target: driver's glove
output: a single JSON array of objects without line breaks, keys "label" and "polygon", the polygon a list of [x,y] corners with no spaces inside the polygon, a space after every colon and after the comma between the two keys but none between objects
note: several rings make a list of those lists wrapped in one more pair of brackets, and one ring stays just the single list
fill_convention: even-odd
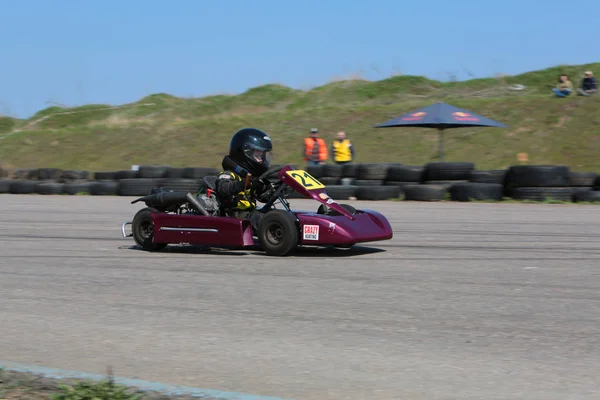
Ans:
[{"label": "driver's glove", "polygon": [[260,194],[267,189],[267,185],[259,179],[257,178],[253,178],[251,182],[250,187],[251,191],[255,193]]},{"label": "driver's glove", "polygon": [[268,185],[265,190],[257,196],[257,199],[262,203],[266,203],[273,194],[275,191],[275,189],[271,186],[273,185]]}]

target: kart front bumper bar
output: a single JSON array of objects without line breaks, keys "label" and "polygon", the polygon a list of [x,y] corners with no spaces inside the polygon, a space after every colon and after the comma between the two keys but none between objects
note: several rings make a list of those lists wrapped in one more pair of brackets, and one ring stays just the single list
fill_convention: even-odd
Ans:
[{"label": "kart front bumper bar", "polygon": [[134,233],[126,234],[125,227],[127,225],[132,225],[132,222],[124,222],[121,227],[121,230],[123,238],[132,237]]}]

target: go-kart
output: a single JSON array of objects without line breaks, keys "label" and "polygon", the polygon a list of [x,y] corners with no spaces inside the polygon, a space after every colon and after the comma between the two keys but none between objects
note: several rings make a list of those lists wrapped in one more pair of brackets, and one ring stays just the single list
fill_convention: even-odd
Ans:
[{"label": "go-kart", "polygon": [[[252,226],[250,220],[224,215],[214,195],[216,176],[208,176],[203,179],[206,192],[198,196],[186,191],[170,191],[154,188],[149,195],[133,200],[132,204],[141,201],[147,206],[138,211],[131,222],[124,222],[121,228],[123,237],[132,237],[143,250],[154,251],[162,250],[169,244],[183,244],[202,245],[210,247],[239,248],[260,247],[267,255],[286,256],[299,246],[330,246],[342,248],[349,248],[358,243],[387,240],[393,237],[392,227],[384,215],[372,210],[358,210],[348,204],[339,204],[328,195],[324,185],[305,171],[295,169],[289,165],[272,167],[258,178],[271,186],[271,194],[260,210],[264,214],[255,230]],[[292,210],[287,198],[292,191],[321,203],[316,212]],[[131,225],[131,234],[126,234],[126,225]],[[249,185],[250,174],[247,174],[245,185]],[[284,209],[274,207],[277,201]],[[277,179],[266,179],[276,174]]]}]

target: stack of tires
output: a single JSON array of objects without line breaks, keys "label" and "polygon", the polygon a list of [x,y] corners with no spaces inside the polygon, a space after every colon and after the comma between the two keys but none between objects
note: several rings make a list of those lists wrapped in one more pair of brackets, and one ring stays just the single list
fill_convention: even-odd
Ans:
[{"label": "stack of tires", "polygon": [[27,169],[16,170],[12,179],[0,179],[0,193],[55,195],[61,194],[74,195],[79,194],[102,195],[141,196],[148,195],[153,187],[163,187],[168,189],[194,192],[199,189],[201,180],[205,176],[218,174],[218,169],[208,167],[186,168],[174,168],[167,166],[143,165],[137,170],[126,170],[91,173],[87,171],[72,171],[53,168]]},{"label": "stack of tires", "polygon": [[[77,191],[77,184],[82,181],[88,181],[90,174],[88,171],[71,170],[64,170],[53,168],[40,168],[38,169],[20,169],[15,171],[13,179],[4,181],[0,188],[0,192],[16,194],[31,194],[52,195],[69,193],[71,191]],[[3,190],[8,188],[8,191]]]},{"label": "stack of tires", "polygon": [[176,168],[165,166],[141,166],[134,176],[123,177],[117,176],[119,183],[118,194],[122,196],[142,196],[148,194],[153,187],[162,187],[168,190],[196,192],[200,188],[202,179],[206,176],[217,175],[219,171],[214,168],[200,167]]},{"label": "stack of tires", "polygon": [[[408,186],[409,196],[408,194],[410,200],[412,192],[416,191],[410,188],[412,187],[421,186],[425,172],[425,167],[412,165],[391,165],[388,169],[384,185],[388,187],[396,187],[398,191],[398,197],[403,197],[406,201],[406,189]],[[419,197],[418,192],[415,197]]]},{"label": "stack of tires", "polygon": [[421,184],[407,184],[403,186],[404,196],[404,200],[411,201],[439,201],[447,199],[453,187],[461,183],[468,182],[475,167],[473,163],[469,162],[433,162],[425,165],[421,173]]},{"label": "stack of tires", "polygon": [[197,167],[179,168],[167,166],[155,165],[141,165],[138,170],[125,170],[106,172],[94,172],[94,180],[81,183],[81,189],[88,187],[86,191],[93,195],[143,196],[149,194],[152,188],[157,187],[164,187],[165,189],[187,191],[193,192],[199,189],[201,180],[205,176],[218,174],[218,170],[214,168],[204,167]]},{"label": "stack of tires", "polygon": [[451,200],[463,202],[470,201],[499,201],[503,199],[504,195],[504,182],[506,170],[472,170],[469,181],[455,184],[450,188]]},{"label": "stack of tires", "polygon": [[[600,202],[600,175],[594,172],[573,172],[565,165],[524,165],[512,166],[505,170],[477,170],[472,162],[431,162],[424,166],[406,165],[398,163],[355,163],[342,165],[330,164],[306,167],[307,172],[326,185],[328,194],[335,200],[386,200],[403,198],[410,201],[438,201],[442,200],[465,201],[500,201],[504,198],[529,201],[545,201],[549,200],[583,202]],[[147,195],[155,187],[162,187],[168,190],[196,192],[201,187],[202,177],[218,175],[219,169],[207,167],[192,167],[180,168],[161,165],[143,165],[137,170],[125,170],[93,172],[52,168],[19,169],[11,172],[0,168],[0,193],[53,195],[51,194],[74,194],[141,196]],[[298,193],[293,191],[289,198],[304,198]],[[267,178],[277,182],[277,173]]]},{"label": "stack of tires", "polygon": [[572,199],[573,202],[600,202],[600,177],[597,173],[591,172],[570,172],[569,177],[569,185],[574,188],[574,191]]},{"label": "stack of tires", "polygon": [[356,171],[356,179],[353,181],[356,186],[356,198],[359,200],[387,200],[400,198],[402,194],[402,190],[400,186],[396,185],[386,185],[385,183],[388,179],[389,169],[394,168],[401,167],[402,164],[386,163],[384,164],[358,164]]},{"label": "stack of tires", "polygon": [[575,192],[582,191],[581,187],[577,189],[569,183],[571,175],[568,167],[563,165],[522,165],[518,166],[511,166],[508,170],[505,177],[504,190],[506,196],[518,200],[524,200],[540,202],[549,200],[564,201],[571,201]]},{"label": "stack of tires", "polygon": [[401,188],[394,186],[385,186],[389,167],[401,165],[392,163],[372,164],[353,163],[341,165],[333,164],[329,164],[307,167],[307,172],[322,182],[327,188],[327,192],[334,200],[345,200],[355,198],[359,200],[386,200],[398,198],[401,193]]}]

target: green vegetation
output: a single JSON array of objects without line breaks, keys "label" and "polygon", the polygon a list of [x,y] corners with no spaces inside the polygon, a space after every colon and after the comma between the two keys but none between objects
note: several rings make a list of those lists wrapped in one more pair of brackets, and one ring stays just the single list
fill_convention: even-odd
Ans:
[{"label": "green vegetation", "polygon": [[[301,91],[274,84],[257,87],[235,96],[223,95],[186,99],[164,94],[155,94],[117,109],[108,105],[90,105],[69,109],[54,107],[42,110],[27,120],[0,117],[0,163],[16,168],[52,167],[65,169],[108,170],[128,169],[132,164],[160,164],[176,166],[205,166],[218,167],[232,134],[240,128],[250,126],[262,128],[274,138],[276,164],[289,162],[301,166],[302,139],[311,127],[318,127],[323,137],[330,143],[338,130],[345,130],[356,146],[357,162],[396,162],[419,165],[437,160],[438,136],[434,129],[402,128],[373,129],[375,124],[437,101],[443,101],[505,123],[510,128],[462,128],[450,130],[445,134],[445,160],[450,161],[473,161],[479,169],[501,169],[518,163],[516,153],[528,153],[530,164],[566,164],[576,171],[600,171],[600,98],[575,96],[564,99],[554,97],[551,91],[561,73],[568,73],[576,87],[584,70],[600,71],[600,63],[575,66],[560,66],[513,76],[454,82],[441,82],[415,76],[396,76],[380,81],[350,80],[333,82],[307,91]],[[518,91],[507,89],[514,84],[526,85],[526,90]]]},{"label": "green vegetation", "polygon": [[115,383],[110,375],[103,381],[98,382],[83,380],[76,380],[72,382],[50,379],[25,373],[18,373],[0,370],[0,399],[7,400],[17,399],[40,400],[137,400],[144,398],[140,392]]},{"label": "green vegetation", "polygon": [[[155,391],[148,391],[133,387],[129,387],[115,382],[110,373],[103,381],[82,380],[70,378],[58,379],[30,373],[4,370],[0,368],[0,400],[7,400],[192,400],[196,397],[187,394],[170,395]],[[213,396],[205,400],[216,400]]]},{"label": "green vegetation", "polygon": [[58,391],[51,396],[51,400],[140,400],[143,396],[138,393],[132,393],[128,387],[115,384],[112,380],[108,380],[100,382],[86,381],[80,381],[73,385],[61,384],[58,387]]}]

